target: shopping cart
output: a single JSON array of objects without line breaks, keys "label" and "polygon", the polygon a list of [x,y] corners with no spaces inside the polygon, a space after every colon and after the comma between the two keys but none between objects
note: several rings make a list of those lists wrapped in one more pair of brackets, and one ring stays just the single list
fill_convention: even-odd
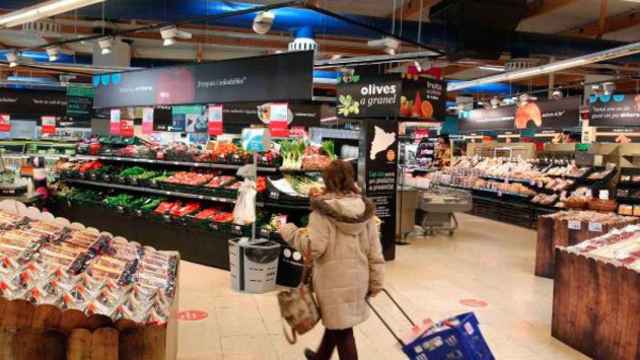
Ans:
[{"label": "shopping cart", "polygon": [[[366,298],[367,303],[377,317],[401,346],[402,351],[411,360],[496,360],[481,332],[478,320],[473,313],[466,313],[445,320],[423,329],[419,335],[414,336],[412,340],[403,340],[392,328],[377,309],[372,305],[370,298]],[[416,324],[407,313],[391,295],[388,291],[383,289],[382,293],[386,295],[396,307],[416,330]]]},{"label": "shopping cart", "polygon": [[459,225],[455,215],[456,212],[467,212],[472,210],[472,194],[468,191],[440,186],[434,186],[428,190],[425,190],[421,195],[420,203],[417,210],[416,223],[418,226],[417,232],[422,231],[423,235],[433,235],[438,231],[446,231],[451,237]]}]

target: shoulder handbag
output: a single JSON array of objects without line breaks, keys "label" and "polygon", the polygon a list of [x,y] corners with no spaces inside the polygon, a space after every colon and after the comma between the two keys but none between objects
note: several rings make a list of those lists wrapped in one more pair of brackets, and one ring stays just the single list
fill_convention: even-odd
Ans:
[{"label": "shoulder handbag", "polygon": [[278,301],[282,318],[286,321],[291,329],[289,333],[283,323],[284,334],[288,342],[293,345],[297,342],[297,334],[302,335],[313,329],[320,319],[320,313],[318,304],[314,295],[310,279],[310,275],[312,268],[312,264],[310,244],[307,238],[308,245],[303,254],[304,266],[300,283],[297,288],[282,291],[277,294]]}]

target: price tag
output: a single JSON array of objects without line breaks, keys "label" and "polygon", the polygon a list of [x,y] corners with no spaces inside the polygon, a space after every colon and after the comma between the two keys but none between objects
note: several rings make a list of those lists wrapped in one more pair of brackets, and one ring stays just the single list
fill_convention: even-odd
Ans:
[{"label": "price tag", "polygon": [[223,105],[209,105],[208,110],[208,134],[214,136],[223,134]]},{"label": "price tag", "polygon": [[143,110],[142,127],[142,133],[146,135],[151,135],[153,132],[154,108],[144,108]]},{"label": "price tag", "polygon": [[56,118],[53,116],[42,116],[41,119],[42,127],[41,125],[41,130],[43,134],[55,134],[56,130]]},{"label": "price tag", "polygon": [[590,221],[588,228],[590,232],[603,232],[603,227],[601,223],[591,223]]},{"label": "price tag", "polygon": [[11,130],[11,116],[8,114],[0,114],[0,132],[10,132]]},{"label": "price tag", "polygon": [[577,230],[577,231],[581,230],[582,225],[581,221],[574,220],[570,220],[569,222],[568,220],[568,229],[573,230]]},{"label": "price tag", "polygon": [[599,193],[599,199],[602,200],[609,200],[609,190],[600,190]]},{"label": "price tag", "polygon": [[121,129],[120,124],[121,118],[121,113],[119,109],[112,109],[110,112],[110,134],[115,136],[119,136],[120,134]]}]

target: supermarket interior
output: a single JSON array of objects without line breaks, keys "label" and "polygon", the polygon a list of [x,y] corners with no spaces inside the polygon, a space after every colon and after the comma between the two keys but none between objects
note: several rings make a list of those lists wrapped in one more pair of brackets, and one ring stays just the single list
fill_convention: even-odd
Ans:
[{"label": "supermarket interior", "polygon": [[364,0],[360,1],[74,0],[1,0],[0,5],[0,360],[249,360],[340,359],[491,360],[640,360],[640,2],[636,0]]}]

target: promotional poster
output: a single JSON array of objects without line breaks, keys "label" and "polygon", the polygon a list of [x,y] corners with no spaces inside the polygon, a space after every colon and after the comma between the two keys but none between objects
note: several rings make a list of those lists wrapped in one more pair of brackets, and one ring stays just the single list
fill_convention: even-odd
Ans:
[{"label": "promotional poster", "polygon": [[27,117],[34,114],[34,119],[39,119],[42,114],[46,114],[52,116],[66,116],[67,112],[67,94],[63,91],[39,90],[32,90],[28,89],[20,90],[14,89],[0,88],[0,112],[13,115],[16,117]]},{"label": "promotional poster", "polygon": [[640,127],[640,94],[618,94],[614,95],[609,95],[591,96],[589,100],[590,104],[590,120],[589,125],[596,127]]},{"label": "promotional poster", "polygon": [[373,201],[376,206],[376,215],[382,221],[381,230],[381,238],[385,259],[389,260],[395,258],[396,198],[398,151],[397,122],[381,119],[366,119],[362,121],[363,128],[361,132],[359,168],[359,174],[358,178],[363,180],[363,186],[366,196]]},{"label": "promotional poster", "polygon": [[346,118],[391,117],[409,118],[418,121],[444,121],[446,114],[446,87],[443,81],[425,78],[415,79],[404,79],[399,74],[395,75],[362,76],[356,75],[346,76],[341,79],[338,85],[338,116]]},{"label": "promotional poster", "polygon": [[536,129],[561,129],[578,127],[580,119],[580,97],[573,97],[564,99],[539,102],[528,102],[525,104],[519,104],[515,106],[501,107],[494,109],[478,109],[467,112],[463,112],[460,117],[459,127],[462,132],[489,130],[513,130]]}]

